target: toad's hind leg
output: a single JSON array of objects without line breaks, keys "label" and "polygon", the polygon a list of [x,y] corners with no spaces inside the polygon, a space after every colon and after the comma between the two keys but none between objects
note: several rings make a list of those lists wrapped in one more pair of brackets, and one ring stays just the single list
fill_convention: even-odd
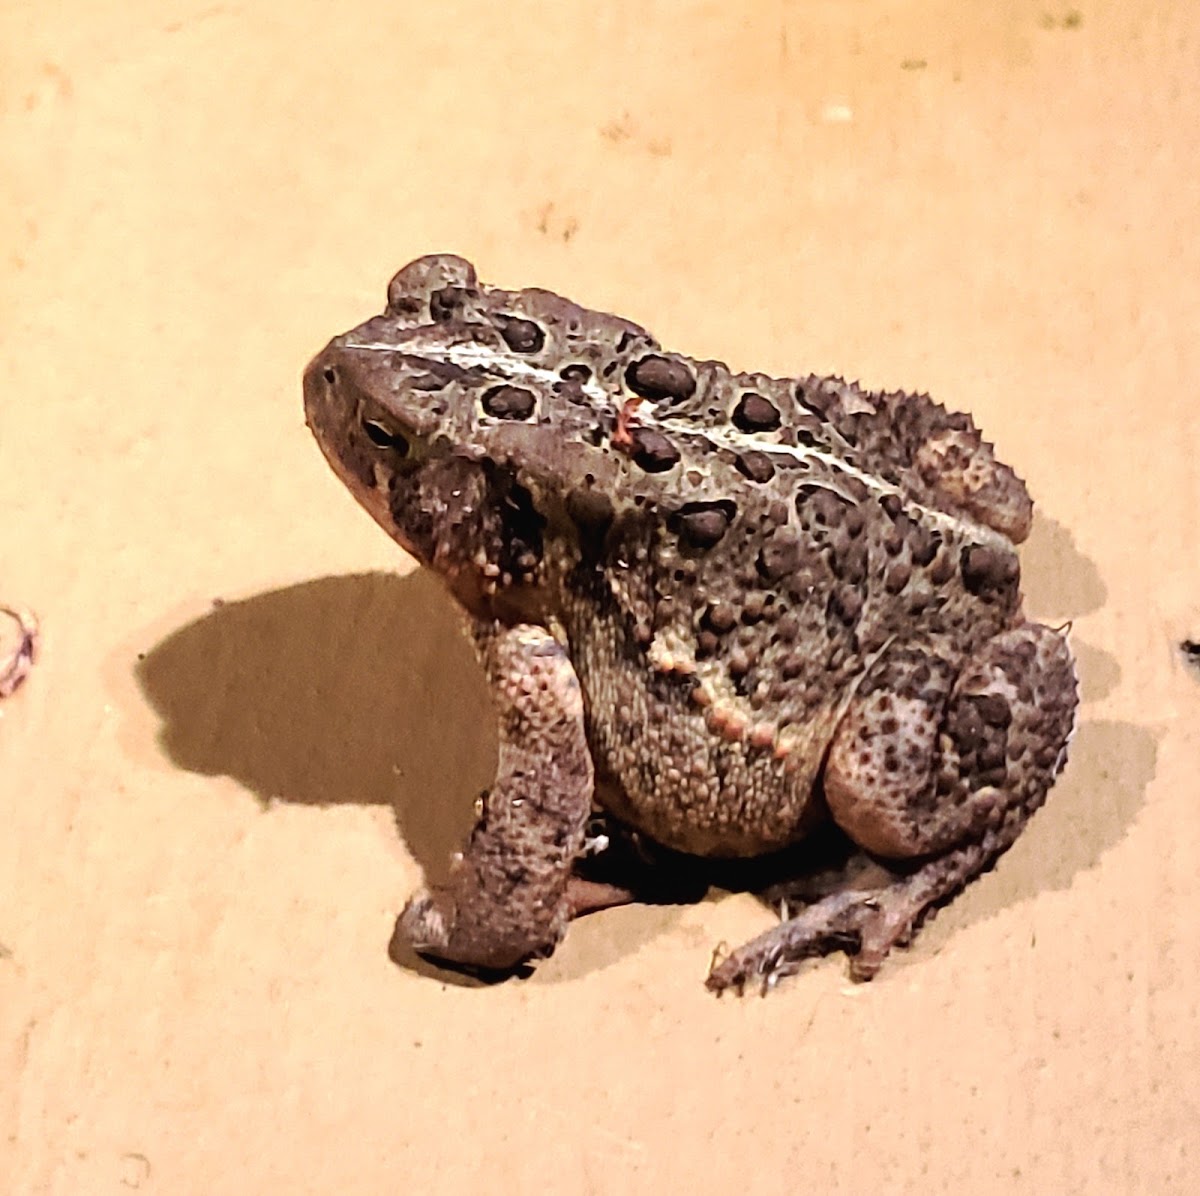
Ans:
[{"label": "toad's hind leg", "polygon": [[474,629],[477,648],[496,699],[499,718],[499,756],[497,776],[466,846],[454,860],[448,885],[414,896],[399,919],[398,932],[423,954],[481,969],[509,969],[531,956],[551,953],[573,915],[627,898],[624,894],[581,888],[571,877],[571,866],[582,850],[593,795],[593,768],[585,737],[581,690],[565,650],[545,629],[531,625],[509,627],[480,623]]},{"label": "toad's hind leg", "polygon": [[843,946],[853,954],[852,974],[862,980],[875,974],[892,946],[907,942],[925,913],[986,868],[1012,844],[1063,766],[1077,703],[1074,663],[1064,635],[1038,624],[1025,624],[995,637],[964,663],[956,679],[948,663],[920,647],[896,648],[878,660],[839,723],[824,770],[825,794],[833,817],[855,842],[877,857],[902,863],[893,882],[876,887],[854,885],[829,895],[733,953],[714,968],[707,983],[716,992],[758,978],[765,983],[795,970],[802,959]]}]

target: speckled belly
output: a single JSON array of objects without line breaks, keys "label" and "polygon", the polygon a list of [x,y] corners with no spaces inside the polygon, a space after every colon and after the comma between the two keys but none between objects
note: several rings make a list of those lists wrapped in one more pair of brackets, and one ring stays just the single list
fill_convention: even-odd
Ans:
[{"label": "speckled belly", "polygon": [[589,740],[597,773],[599,800],[611,813],[666,846],[692,854],[734,858],[755,856],[794,844],[824,817],[823,803],[813,795],[814,779],[835,715],[817,720],[785,760],[743,741],[730,741],[709,729],[704,713],[691,702],[689,680],[645,669],[644,662],[609,642],[601,627],[580,632],[572,641],[572,658],[585,694]]}]

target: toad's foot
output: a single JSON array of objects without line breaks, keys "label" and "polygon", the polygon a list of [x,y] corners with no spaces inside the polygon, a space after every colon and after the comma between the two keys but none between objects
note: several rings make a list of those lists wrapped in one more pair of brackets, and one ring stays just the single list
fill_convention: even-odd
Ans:
[{"label": "toad's foot", "polygon": [[868,980],[877,972],[893,946],[906,945],[929,909],[955,892],[981,869],[986,848],[981,845],[951,852],[918,868],[913,874],[877,888],[851,888],[832,893],[714,963],[705,985],[718,994],[731,987],[741,993],[748,984],[759,983],[765,993],[780,979],[797,972],[805,959],[842,949],[851,954],[850,973],[855,980]]}]

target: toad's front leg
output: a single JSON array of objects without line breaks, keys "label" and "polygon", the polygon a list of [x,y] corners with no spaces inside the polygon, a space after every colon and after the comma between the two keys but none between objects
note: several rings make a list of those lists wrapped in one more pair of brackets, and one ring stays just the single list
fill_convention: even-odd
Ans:
[{"label": "toad's front leg", "polygon": [[480,622],[473,627],[477,648],[495,698],[499,720],[499,761],[494,786],[484,798],[480,816],[444,887],[416,894],[400,917],[399,930],[418,952],[480,969],[509,969],[529,957],[552,952],[574,914],[607,902],[580,891],[571,866],[581,853],[592,802],[594,769],[585,738],[582,693],[565,649],[543,628],[532,625],[509,626]]}]

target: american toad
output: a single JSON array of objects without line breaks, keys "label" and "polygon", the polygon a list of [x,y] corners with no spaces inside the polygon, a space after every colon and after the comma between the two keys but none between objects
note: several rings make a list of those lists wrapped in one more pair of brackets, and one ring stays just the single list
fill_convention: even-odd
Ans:
[{"label": "american toad", "polygon": [[422,953],[480,968],[506,968],[553,950],[574,915],[633,896],[577,875],[593,799],[620,824],[676,852],[744,860],[786,848],[829,819],[890,872],[878,884],[836,888],[713,966],[710,989],[773,981],[813,954],[846,947],[856,977],[872,976],[893,944],[906,942],[926,911],[989,866],[1015,839],[1063,766],[1078,699],[1073,659],[1064,633],[1026,620],[1015,547],[1029,532],[1033,507],[1024,485],[964,416],[918,394],[868,391],[836,377],[771,378],[666,351],[640,326],[537,289],[506,291],[480,284],[467,260],[440,254],[415,260],[391,280],[386,311],[330,342],[305,371],[306,419],[337,476],[396,541],[441,577],[467,618],[499,710],[499,771],[446,887],[412,898],[399,928]]}]

